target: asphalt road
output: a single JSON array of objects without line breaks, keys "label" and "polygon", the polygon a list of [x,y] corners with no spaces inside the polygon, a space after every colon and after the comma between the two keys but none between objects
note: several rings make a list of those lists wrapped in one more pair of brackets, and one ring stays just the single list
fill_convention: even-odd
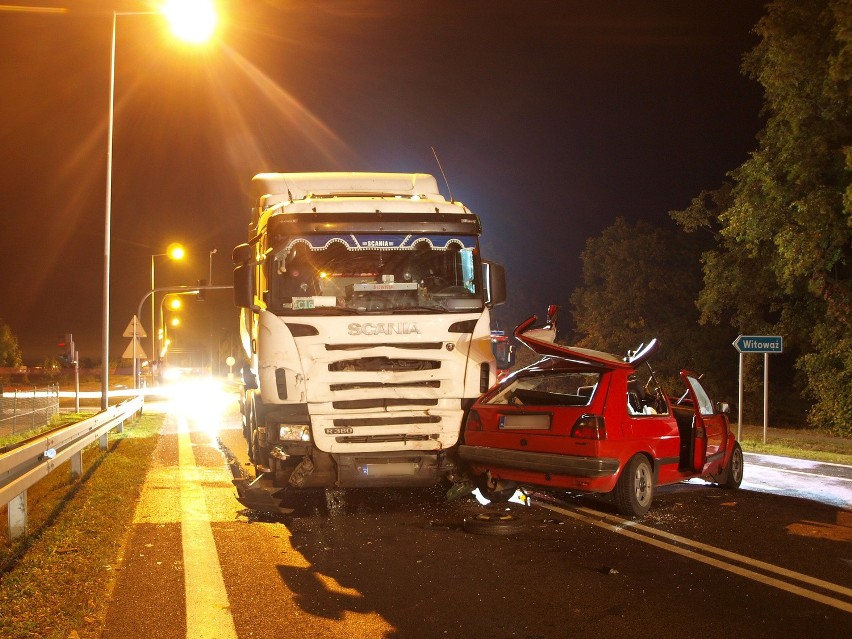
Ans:
[{"label": "asphalt road", "polygon": [[804,498],[852,510],[852,467],[844,465],[750,453],[744,453],[745,467],[743,489]]},{"label": "asphalt road", "polygon": [[[207,401],[204,414],[197,408],[168,405],[169,417],[128,538],[102,637],[208,638],[375,637],[398,639],[465,637],[513,638],[674,636],[679,637],[848,637],[852,616],[852,511],[834,504],[747,489],[731,492],[690,482],[660,489],[650,513],[638,521],[623,520],[605,502],[534,495],[532,507],[512,505],[512,518],[498,536],[466,533],[463,522],[490,510],[469,497],[447,503],[438,492],[364,491],[347,493],[345,504],[329,513],[323,493],[304,498],[295,514],[277,522],[255,517],[235,501],[230,472],[217,440],[243,455],[235,402],[223,416]],[[768,482],[751,473],[760,466],[746,457],[747,481]]]}]

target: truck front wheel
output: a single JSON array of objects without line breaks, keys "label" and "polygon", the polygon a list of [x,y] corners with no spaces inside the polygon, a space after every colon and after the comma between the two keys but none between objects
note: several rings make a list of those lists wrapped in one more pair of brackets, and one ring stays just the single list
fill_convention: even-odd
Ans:
[{"label": "truck front wheel", "polygon": [[266,470],[269,466],[269,457],[266,439],[261,433],[260,426],[263,426],[265,418],[262,411],[262,406],[258,406],[254,393],[248,403],[249,420],[249,434],[247,439],[249,458],[256,466],[256,475],[259,466]]}]

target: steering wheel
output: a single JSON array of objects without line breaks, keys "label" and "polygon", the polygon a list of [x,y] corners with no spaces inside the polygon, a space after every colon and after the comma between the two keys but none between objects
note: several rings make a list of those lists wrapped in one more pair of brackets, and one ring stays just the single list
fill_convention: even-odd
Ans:
[{"label": "steering wheel", "polygon": [[[666,401],[661,386],[651,384],[655,381],[653,374],[647,381],[644,387],[646,395],[653,395],[654,399],[653,404],[654,409],[659,413],[667,412],[666,405]],[[650,387],[652,392],[648,392]]]},{"label": "steering wheel", "polygon": [[422,283],[430,290],[435,289],[440,289],[444,288],[448,284],[448,280],[441,276],[436,274],[429,274],[422,279]]}]

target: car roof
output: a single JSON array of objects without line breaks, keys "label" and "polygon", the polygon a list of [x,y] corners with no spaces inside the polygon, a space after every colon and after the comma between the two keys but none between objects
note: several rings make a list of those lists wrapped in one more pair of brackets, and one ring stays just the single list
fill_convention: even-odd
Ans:
[{"label": "car roof", "polygon": [[539,337],[541,330],[533,327],[538,318],[534,314],[515,328],[514,335],[519,341],[540,355],[546,358],[555,358],[571,364],[566,366],[560,365],[555,362],[546,368],[572,368],[578,365],[598,369],[634,369],[653,355],[659,347],[659,343],[655,338],[646,345],[642,345],[626,357],[621,357],[605,352],[573,346],[567,346],[558,344]]}]

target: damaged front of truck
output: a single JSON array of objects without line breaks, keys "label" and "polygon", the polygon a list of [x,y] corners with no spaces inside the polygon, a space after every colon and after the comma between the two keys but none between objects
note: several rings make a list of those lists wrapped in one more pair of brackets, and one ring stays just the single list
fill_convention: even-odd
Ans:
[{"label": "damaged front of truck", "polygon": [[254,189],[258,204],[251,223],[249,242],[235,249],[235,297],[242,310],[241,328],[247,356],[243,402],[244,428],[252,461],[275,485],[297,488],[431,486],[454,472],[454,456],[465,415],[473,401],[496,381],[497,371],[491,346],[490,306],[502,302],[506,294],[503,268],[482,260],[479,253],[480,219],[460,203],[443,199],[432,176],[421,174],[264,174],[255,178]]}]

